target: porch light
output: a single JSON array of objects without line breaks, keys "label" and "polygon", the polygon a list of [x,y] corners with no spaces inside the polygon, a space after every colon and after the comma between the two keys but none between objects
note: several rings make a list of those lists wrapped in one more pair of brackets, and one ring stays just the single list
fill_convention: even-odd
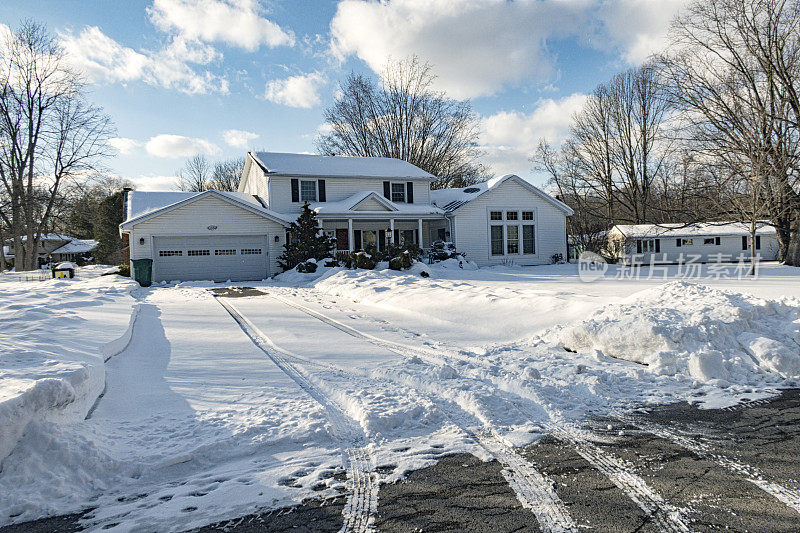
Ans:
[{"label": "porch light", "polygon": [[142,236],[139,240],[139,244],[144,246],[145,240]]},{"label": "porch light", "polygon": [[279,235],[275,235],[274,238],[274,242],[278,243],[280,239]]}]

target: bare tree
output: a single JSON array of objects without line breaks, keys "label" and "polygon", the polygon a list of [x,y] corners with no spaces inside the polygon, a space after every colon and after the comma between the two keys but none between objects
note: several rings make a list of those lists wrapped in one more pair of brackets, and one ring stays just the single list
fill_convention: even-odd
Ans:
[{"label": "bare tree", "polygon": [[84,81],[80,75],[69,68],[64,53],[53,36],[41,25],[29,21],[22,24],[16,32],[0,36],[0,162],[0,181],[8,197],[9,205],[4,217],[9,225],[13,242],[16,270],[33,269],[38,266],[38,249],[41,236],[48,226],[62,185],[69,180],[83,179],[110,151],[106,141],[112,132],[109,118],[100,109],[85,101]]},{"label": "bare tree", "polygon": [[206,156],[199,154],[190,157],[186,160],[183,167],[177,171],[178,180],[177,183],[177,189],[184,191],[204,191],[210,189],[212,184],[212,167]]},{"label": "bare tree", "polygon": [[[694,150],[717,165],[727,165],[726,174],[744,181],[748,194],[760,200],[750,202],[749,220],[767,216],[778,230],[782,258],[789,264],[800,265],[800,197],[798,193],[798,111],[797,90],[800,78],[800,3],[796,0],[699,0],[689,6],[684,14],[672,24],[670,49],[658,59],[663,81],[673,102],[683,110],[684,137]],[[731,205],[742,207],[737,194],[730,198]],[[728,187],[735,192],[742,187]]]},{"label": "bare tree", "polygon": [[324,155],[342,155],[398,158],[409,162],[436,176],[432,188],[459,187],[466,186],[485,179],[489,172],[478,162],[479,152],[477,145],[479,132],[477,119],[468,101],[460,101],[449,98],[443,93],[434,91],[432,87],[435,78],[429,65],[421,63],[415,56],[405,61],[390,63],[379,84],[361,75],[351,74],[341,88],[341,94],[323,114],[332,131],[317,137],[317,150]]},{"label": "bare tree", "polygon": [[237,191],[242,171],[244,166],[245,158],[240,157],[216,162],[213,167],[211,183],[211,188],[223,191]]}]

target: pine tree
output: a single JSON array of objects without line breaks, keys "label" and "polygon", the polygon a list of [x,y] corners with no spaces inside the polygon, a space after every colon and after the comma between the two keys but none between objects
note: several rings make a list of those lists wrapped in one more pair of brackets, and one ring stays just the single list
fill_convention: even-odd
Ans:
[{"label": "pine tree", "polygon": [[316,219],[316,213],[310,209],[308,203],[304,203],[302,212],[296,221],[291,223],[288,232],[290,238],[284,246],[284,252],[278,259],[278,263],[284,270],[288,270],[310,259],[321,259],[332,256],[333,244],[331,238],[321,232]]}]

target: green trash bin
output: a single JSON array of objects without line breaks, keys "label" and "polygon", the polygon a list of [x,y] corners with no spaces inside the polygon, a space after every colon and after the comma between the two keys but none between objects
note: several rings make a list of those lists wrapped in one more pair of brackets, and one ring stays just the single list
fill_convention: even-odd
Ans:
[{"label": "green trash bin", "polygon": [[152,283],[152,259],[146,258],[142,259],[136,259],[132,260],[133,278],[143,287],[149,287]]}]

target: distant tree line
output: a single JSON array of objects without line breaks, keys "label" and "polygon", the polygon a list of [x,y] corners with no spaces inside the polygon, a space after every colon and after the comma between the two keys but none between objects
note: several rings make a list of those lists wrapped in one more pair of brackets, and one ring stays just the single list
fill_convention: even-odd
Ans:
[{"label": "distant tree line", "polygon": [[572,118],[568,139],[558,148],[541,141],[532,159],[539,170],[547,172],[558,196],[577,211],[569,223],[571,232],[587,249],[597,249],[603,241],[603,232],[618,223],[688,223],[716,220],[732,220],[748,224],[753,238],[759,222],[766,220],[777,228],[781,261],[800,267],[800,0],[695,0],[672,22],[667,49],[640,68],[631,69],[598,86],[583,109]]},{"label": "distant tree line", "polygon": [[[14,263],[17,270],[37,269],[39,243],[42,235],[54,227],[56,217],[64,203],[64,189],[72,184],[84,181],[96,172],[100,163],[111,151],[107,141],[113,130],[110,120],[101,109],[88,101],[84,78],[69,66],[66,56],[55,38],[42,25],[29,21],[21,24],[17,31],[0,33],[0,243],[9,244],[14,253]],[[0,246],[0,269],[4,267],[5,259]]]}]

